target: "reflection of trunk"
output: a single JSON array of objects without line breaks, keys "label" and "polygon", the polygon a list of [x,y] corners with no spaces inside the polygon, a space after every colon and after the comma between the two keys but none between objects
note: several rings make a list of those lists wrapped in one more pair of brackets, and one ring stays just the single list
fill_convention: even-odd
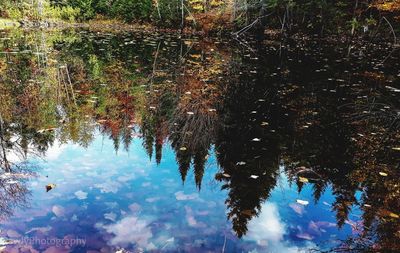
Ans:
[{"label": "reflection of trunk", "polygon": [[159,6],[159,1],[157,0],[155,0],[154,3],[157,10],[157,12],[160,20],[161,22],[162,18]]},{"label": "reflection of trunk", "polygon": [[[57,89],[57,95],[58,99],[62,99],[62,95],[66,95],[67,100],[68,104],[71,102],[70,94],[72,98],[72,102],[76,105],[76,100],[72,82],[70,76],[69,72],[68,67],[67,65],[60,65],[57,71],[58,86]],[[60,103],[60,101],[57,102]]]},{"label": "reflection of trunk", "polygon": [[4,145],[5,143],[3,132],[4,127],[3,120],[1,114],[0,115],[0,143],[2,155],[1,159],[4,160],[0,162],[0,165],[4,166],[4,170],[7,172],[10,172],[11,170],[11,166],[8,160],[7,159],[7,155],[6,150]]},{"label": "reflection of trunk", "polygon": [[184,0],[181,0],[181,29],[182,33],[185,25],[184,9],[185,5],[184,4]]}]

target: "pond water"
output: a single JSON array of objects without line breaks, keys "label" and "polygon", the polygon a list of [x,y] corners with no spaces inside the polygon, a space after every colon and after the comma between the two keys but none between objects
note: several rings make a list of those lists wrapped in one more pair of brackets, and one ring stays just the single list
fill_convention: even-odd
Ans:
[{"label": "pond water", "polygon": [[400,50],[385,42],[342,41],[332,38],[299,37],[295,40],[251,42],[183,37],[173,34],[117,33],[80,30],[50,31],[13,31],[0,31],[0,252],[7,252],[334,252],[398,252],[400,248],[400,110]]}]

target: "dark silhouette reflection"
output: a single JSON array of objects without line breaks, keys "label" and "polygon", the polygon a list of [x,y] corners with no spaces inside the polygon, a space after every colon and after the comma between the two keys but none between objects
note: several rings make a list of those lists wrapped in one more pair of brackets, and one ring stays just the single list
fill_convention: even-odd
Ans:
[{"label": "dark silhouette reflection", "polygon": [[[279,169],[279,152],[278,141],[275,135],[262,127],[259,122],[253,122],[251,114],[243,114],[241,109],[247,111],[245,106],[238,108],[237,104],[228,104],[229,102],[224,105],[225,118],[219,123],[223,124],[220,130],[216,144],[216,149],[218,162],[221,167],[221,172],[216,175],[217,180],[224,182],[222,189],[226,189],[229,191],[226,203],[229,210],[228,217],[233,223],[233,228],[240,238],[247,232],[247,223],[261,211],[261,204],[269,197],[271,190],[275,187]],[[241,97],[243,100],[247,97]]]},{"label": "dark silhouette reflection", "polygon": [[[392,148],[398,146],[399,129],[396,125],[398,121],[393,110],[399,103],[378,86],[368,98],[375,102],[367,104],[361,95],[364,91],[362,87],[336,83],[324,84],[326,81],[314,77],[315,65],[320,61],[319,57],[307,57],[295,55],[287,49],[288,58],[295,59],[299,57],[308,64],[307,68],[267,57],[251,67],[251,62],[241,63],[251,69],[237,68],[233,65],[228,88],[219,114],[221,126],[216,138],[216,152],[221,171],[216,178],[227,183],[222,187],[230,192],[226,203],[230,210],[228,214],[239,237],[246,233],[248,220],[258,214],[260,206],[268,197],[270,192],[275,186],[280,162],[284,163],[284,170],[291,182],[296,183],[300,192],[304,184],[304,179],[313,186],[314,201],[317,202],[326,188],[331,187],[335,199],[331,210],[336,213],[337,225],[341,228],[347,221],[360,236],[346,240],[338,249],[345,250],[368,251],[372,248],[392,252],[398,250],[398,218],[399,202],[391,197],[397,196],[395,179],[398,175],[399,157]],[[349,217],[350,210],[359,205],[363,211],[363,221],[355,223]],[[361,193],[361,203],[356,199],[357,192]],[[327,72],[326,76],[336,74]],[[262,70],[256,66],[265,66]],[[390,237],[389,232],[396,236]]]},{"label": "dark silhouette reflection", "polygon": [[[175,150],[181,176],[183,181],[185,181],[187,173],[192,162],[193,164],[196,185],[200,189],[205,167],[205,163],[215,135],[215,129],[216,114],[211,108],[213,103],[207,95],[203,96],[196,94],[198,87],[193,82],[185,80],[184,86],[183,90],[176,92],[185,94],[179,102],[174,112],[170,125],[170,133],[171,147]],[[190,95],[186,94],[190,90]]]}]

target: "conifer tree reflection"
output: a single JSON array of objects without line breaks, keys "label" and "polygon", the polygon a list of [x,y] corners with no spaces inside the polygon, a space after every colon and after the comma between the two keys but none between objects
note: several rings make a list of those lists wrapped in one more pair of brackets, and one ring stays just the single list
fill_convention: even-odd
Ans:
[{"label": "conifer tree reflection", "polygon": [[[233,73],[243,72],[239,77],[233,75],[223,100],[222,109],[218,112],[220,116],[220,126],[216,139],[216,147],[217,159],[222,171],[216,175],[216,179],[224,183],[222,189],[228,190],[228,196],[226,203],[228,210],[228,217],[232,222],[234,231],[240,238],[247,233],[247,223],[261,212],[262,203],[268,199],[277,182],[279,170],[279,158],[280,154],[279,139],[277,128],[276,114],[280,114],[278,105],[274,104],[276,93],[273,80],[269,79],[265,84],[264,76],[267,70],[261,70],[256,75],[252,69],[232,69]],[[272,61],[271,64],[263,64],[263,66],[273,66]]]}]

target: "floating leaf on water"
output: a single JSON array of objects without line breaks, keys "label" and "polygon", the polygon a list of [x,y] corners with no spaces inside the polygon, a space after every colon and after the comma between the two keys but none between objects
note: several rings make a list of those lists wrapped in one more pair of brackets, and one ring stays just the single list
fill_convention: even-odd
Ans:
[{"label": "floating leaf on water", "polygon": [[260,176],[255,175],[251,175],[250,178],[255,179],[256,179]]},{"label": "floating leaf on water", "polygon": [[50,184],[46,185],[45,189],[46,187],[46,192],[48,192],[56,187],[56,184]]},{"label": "floating leaf on water", "polygon": [[181,146],[180,151],[186,151],[188,149],[186,147],[182,147]]},{"label": "floating leaf on water", "polygon": [[369,208],[370,207],[372,206],[368,204],[364,204],[364,206]]},{"label": "floating leaf on water", "polygon": [[395,218],[398,218],[396,219],[400,218],[400,216],[397,214],[385,209],[381,209],[379,212],[380,215],[383,216]]},{"label": "floating leaf on water", "polygon": [[207,110],[210,112],[216,112],[216,109],[211,108]]},{"label": "floating leaf on water", "polygon": [[308,183],[309,181],[307,178],[299,176],[299,181],[303,183]]},{"label": "floating leaf on water", "polygon": [[224,173],[222,175],[227,178],[230,178],[232,176],[228,175],[230,174]]},{"label": "floating leaf on water", "polygon": [[236,165],[245,165],[247,163],[243,161],[239,161],[241,162],[237,162]]},{"label": "floating leaf on water", "polygon": [[296,201],[297,203],[305,206],[309,204],[309,202],[305,200],[303,200],[297,199]]},{"label": "floating leaf on water", "polygon": [[400,151],[400,147],[393,147],[392,149],[396,151]]},{"label": "floating leaf on water", "polygon": [[379,176],[380,175],[385,177],[389,175],[388,174],[384,172],[379,172]]},{"label": "floating leaf on water", "polygon": [[187,112],[188,115],[194,115],[194,112]]},{"label": "floating leaf on water", "polygon": [[258,138],[254,138],[254,139],[251,140],[255,142],[260,142],[262,140]]},{"label": "floating leaf on water", "polygon": [[261,126],[268,126],[270,124],[267,122],[261,122]]}]

